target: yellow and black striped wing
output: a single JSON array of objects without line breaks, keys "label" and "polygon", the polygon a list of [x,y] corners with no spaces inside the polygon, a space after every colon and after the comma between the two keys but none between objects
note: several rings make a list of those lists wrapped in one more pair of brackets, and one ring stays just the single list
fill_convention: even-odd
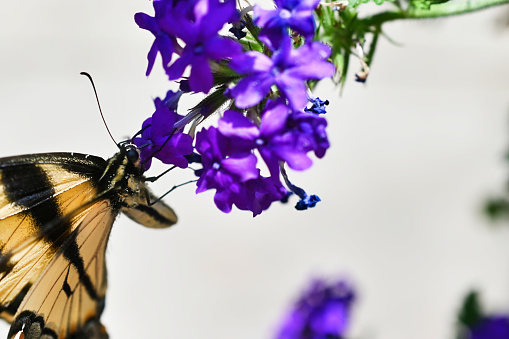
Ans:
[{"label": "yellow and black striped wing", "polygon": [[105,252],[108,238],[115,216],[108,200],[100,200],[79,213],[73,220],[78,226],[65,241],[39,278],[28,292],[20,305],[9,334],[9,339],[24,328],[24,332],[37,337],[45,335],[49,338],[61,338],[80,337],[92,339],[107,338],[106,332],[100,323],[100,316],[104,307],[104,301],[106,290],[106,277]]},{"label": "yellow and black striped wing", "polygon": [[114,219],[121,212],[142,225],[154,228],[163,228],[176,224],[177,218],[173,210],[162,201],[156,200],[146,185],[136,145],[122,144],[119,152],[107,161],[97,157],[70,153],[37,154],[0,159],[0,317],[12,323],[8,338],[14,338],[21,332],[25,339],[51,339],[76,338],[101,339],[109,337],[100,322],[106,290],[105,250]]},{"label": "yellow and black striped wing", "polygon": [[[100,183],[107,162],[97,157],[66,153],[31,155],[0,159],[0,316],[9,321],[13,321],[9,337],[13,336],[21,329],[37,338],[38,329],[49,338],[66,338],[88,329],[101,332],[101,327],[98,321],[103,306],[106,287],[106,271],[104,257],[107,240],[114,220],[119,211],[119,207],[113,207],[106,187],[101,187]],[[32,330],[28,332],[26,326],[31,326]]]}]

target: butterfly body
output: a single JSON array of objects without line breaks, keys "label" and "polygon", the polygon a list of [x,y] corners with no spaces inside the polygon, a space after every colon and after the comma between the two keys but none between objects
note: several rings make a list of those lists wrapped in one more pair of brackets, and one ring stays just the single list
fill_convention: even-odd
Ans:
[{"label": "butterfly body", "polygon": [[0,317],[13,322],[7,338],[12,338],[21,331],[26,338],[108,338],[99,320],[103,309],[107,282],[104,258],[107,241],[115,218],[122,212],[135,221],[148,227],[161,228],[173,225],[178,220],[173,210],[161,201],[151,204],[155,199],[145,183],[137,149],[134,145],[126,144],[120,146],[120,152],[107,161],[99,157],[73,153],[59,153],[37,154],[0,159]]}]

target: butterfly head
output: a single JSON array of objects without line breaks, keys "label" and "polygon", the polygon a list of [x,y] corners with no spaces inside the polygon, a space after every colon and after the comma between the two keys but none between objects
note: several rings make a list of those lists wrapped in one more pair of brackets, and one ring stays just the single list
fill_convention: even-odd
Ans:
[{"label": "butterfly head", "polygon": [[135,168],[137,173],[141,174],[145,171],[144,167],[141,161],[139,148],[134,144],[128,141],[118,144],[119,150],[119,155],[123,160],[124,165],[130,168]]},{"label": "butterfly head", "polygon": [[121,152],[124,153],[127,158],[131,163],[136,164],[140,162],[140,153],[136,145],[132,144],[124,144],[121,148]]}]

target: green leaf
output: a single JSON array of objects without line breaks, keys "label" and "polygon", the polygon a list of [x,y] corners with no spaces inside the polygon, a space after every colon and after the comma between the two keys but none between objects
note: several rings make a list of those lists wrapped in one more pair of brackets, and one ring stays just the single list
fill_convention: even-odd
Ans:
[{"label": "green leaf", "polygon": [[430,9],[432,5],[440,4],[450,1],[448,0],[410,0],[410,6],[421,10],[428,10]]},{"label": "green leaf", "polygon": [[462,306],[458,315],[458,322],[466,327],[471,328],[479,322],[482,318],[482,311],[481,306],[479,302],[479,296],[477,291],[470,291],[465,298]]},{"label": "green leaf", "polygon": [[394,2],[394,0],[351,0],[353,1],[349,1],[349,6],[356,8],[359,4],[370,3],[368,2],[373,2],[378,5],[380,5],[384,3],[385,2]]}]

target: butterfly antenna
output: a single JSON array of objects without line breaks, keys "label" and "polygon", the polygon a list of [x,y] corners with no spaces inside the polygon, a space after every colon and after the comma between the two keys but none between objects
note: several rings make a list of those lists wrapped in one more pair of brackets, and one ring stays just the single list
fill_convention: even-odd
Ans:
[{"label": "butterfly antenna", "polygon": [[90,81],[92,85],[96,99],[100,113],[102,119],[109,135],[110,137],[116,145],[118,145],[111,133],[106,122],[101,108],[98,96],[95,85],[92,78],[90,74],[86,72],[80,72],[80,74],[86,76]]}]

